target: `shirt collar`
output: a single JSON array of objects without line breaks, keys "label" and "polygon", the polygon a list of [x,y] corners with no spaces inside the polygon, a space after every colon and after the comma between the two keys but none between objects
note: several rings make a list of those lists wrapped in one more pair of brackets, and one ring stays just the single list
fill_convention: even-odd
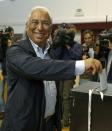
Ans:
[{"label": "shirt collar", "polygon": [[[36,44],[29,38],[30,41],[36,53],[37,51],[40,52],[38,51],[43,49],[41,48]],[[45,49],[44,48],[44,53],[47,52],[50,47],[50,45],[48,41],[47,41]]]}]

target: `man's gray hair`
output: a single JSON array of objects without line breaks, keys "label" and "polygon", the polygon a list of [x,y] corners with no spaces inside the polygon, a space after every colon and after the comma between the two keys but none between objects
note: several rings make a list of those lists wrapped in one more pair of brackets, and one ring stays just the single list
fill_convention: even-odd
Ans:
[{"label": "man's gray hair", "polygon": [[51,13],[46,7],[42,6],[36,6],[32,8],[27,18],[27,23],[31,17],[32,13],[36,11],[36,10],[46,12],[48,15],[52,25],[52,18]]}]

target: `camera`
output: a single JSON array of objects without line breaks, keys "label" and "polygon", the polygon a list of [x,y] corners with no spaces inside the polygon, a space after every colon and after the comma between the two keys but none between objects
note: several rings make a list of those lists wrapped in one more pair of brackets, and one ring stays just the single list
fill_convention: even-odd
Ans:
[{"label": "camera", "polygon": [[1,43],[4,43],[6,41],[8,41],[6,40],[10,38],[10,36],[11,35],[4,33],[0,35],[0,39]]},{"label": "camera", "polygon": [[4,41],[12,37],[13,35],[14,29],[13,28],[9,26],[9,27],[6,28],[4,32],[3,29],[0,29],[0,40],[2,41],[3,40]]},{"label": "camera", "polygon": [[83,46],[82,44],[82,55],[87,55],[85,56],[89,57],[89,46],[88,46],[84,44]]},{"label": "camera", "polygon": [[112,40],[112,32],[107,31],[103,31],[100,35],[99,33],[99,47],[98,58],[101,62],[103,66],[103,68],[106,67],[108,56],[109,50],[108,46],[109,48],[109,42],[111,38]]},{"label": "camera", "polygon": [[110,32],[104,31],[103,33],[99,34],[99,58],[103,58],[107,59],[107,56],[109,51],[108,46],[109,48],[109,41],[112,37],[112,32]]},{"label": "camera", "polygon": [[72,46],[74,43],[75,31],[72,29],[68,29],[64,26],[66,25],[63,25],[58,28],[60,29],[57,29],[54,35],[53,40],[53,47],[56,47],[54,48],[59,47],[63,47],[67,44],[70,46]]},{"label": "camera", "polygon": [[6,28],[4,32],[1,28],[0,33],[0,38],[1,44],[8,40],[8,39],[12,37],[12,34],[14,30],[13,28],[9,26],[9,27]]}]

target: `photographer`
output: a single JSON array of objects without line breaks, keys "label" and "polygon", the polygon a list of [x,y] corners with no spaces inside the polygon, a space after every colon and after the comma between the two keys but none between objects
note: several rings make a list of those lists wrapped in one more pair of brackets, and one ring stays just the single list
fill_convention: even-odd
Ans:
[{"label": "photographer", "polygon": [[7,34],[10,38],[11,39],[13,40],[14,36],[14,29],[10,26],[5,29],[5,34]]},{"label": "photographer", "polygon": [[[75,29],[71,28],[69,28],[59,27],[59,29],[55,31],[54,37],[53,40],[53,44],[50,51],[51,56],[55,59],[64,60],[80,60],[82,57],[82,51],[81,44],[77,43],[79,42],[74,41],[75,35]],[[70,89],[73,88],[74,83],[74,79],[70,80],[68,80],[60,81],[60,94],[62,101],[62,125],[65,127],[69,126],[70,122]]]},{"label": "photographer", "polygon": [[2,53],[1,42],[1,37],[3,33],[3,30],[1,28],[0,33],[0,119],[3,119],[4,115],[3,111],[4,113],[4,104],[2,96],[3,88],[2,86],[3,82],[2,84],[3,80],[2,67],[2,60],[1,62],[2,55],[1,57]]},{"label": "photographer", "polygon": [[[6,65],[6,52],[9,47],[10,45],[11,47],[13,40],[12,42],[13,34],[13,28],[11,27],[9,27],[5,29],[5,32],[2,31],[0,34],[0,57],[1,69],[0,73],[2,74],[0,74],[1,80],[1,91],[2,89],[1,94],[2,99],[1,97],[2,100],[3,98],[3,107],[2,107],[0,112],[2,112],[0,113],[3,114],[4,111],[4,104],[6,103],[8,96],[7,82],[6,78],[7,80]],[[3,118],[3,115],[0,116],[2,117],[0,118]]]},{"label": "photographer", "polygon": [[82,43],[83,54],[82,59],[86,59],[90,57],[94,58],[96,52],[95,51],[95,45],[96,45],[94,37],[95,37],[94,32],[91,30],[88,29],[84,31],[82,35],[83,35],[84,43]]},{"label": "photographer", "polygon": [[13,42],[13,38],[14,32],[13,28],[9,26],[9,27],[6,28],[4,33],[3,31],[0,36],[0,61],[2,65],[3,75],[7,74],[6,73],[5,64],[6,54],[7,48],[11,46]]},{"label": "photographer", "polygon": [[[88,58],[97,58],[96,44],[94,32],[92,30],[88,29],[87,29],[83,31],[82,35],[83,37],[82,50],[83,54],[82,52],[82,59],[84,60]],[[91,81],[97,81],[98,77],[96,73],[94,76],[92,76],[86,73],[85,73],[80,77],[83,79],[87,79]]]},{"label": "photographer", "polygon": [[105,30],[100,33],[99,36],[99,40],[98,38],[99,41],[97,47],[98,45],[98,50],[99,50],[97,55],[97,59],[100,60],[101,64],[102,63],[103,68],[107,69],[106,70],[107,77],[107,81],[108,83],[112,83],[112,29],[108,30],[110,31]]},{"label": "photographer", "polygon": [[82,51],[81,44],[77,43],[79,42],[74,41],[75,35],[75,31],[72,29],[60,28],[56,30],[54,34],[53,43],[51,46],[51,47],[49,52],[52,57],[52,58],[66,60],[71,60],[69,59],[73,60],[76,59],[74,60],[78,60],[82,58]]}]

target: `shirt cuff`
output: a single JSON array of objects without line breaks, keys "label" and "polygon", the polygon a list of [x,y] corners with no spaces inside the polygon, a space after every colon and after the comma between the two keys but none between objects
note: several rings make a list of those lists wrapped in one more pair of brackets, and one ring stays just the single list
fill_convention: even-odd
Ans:
[{"label": "shirt cuff", "polygon": [[75,75],[80,75],[84,73],[85,71],[85,65],[84,60],[78,60],[77,62],[76,60],[75,69]]}]

